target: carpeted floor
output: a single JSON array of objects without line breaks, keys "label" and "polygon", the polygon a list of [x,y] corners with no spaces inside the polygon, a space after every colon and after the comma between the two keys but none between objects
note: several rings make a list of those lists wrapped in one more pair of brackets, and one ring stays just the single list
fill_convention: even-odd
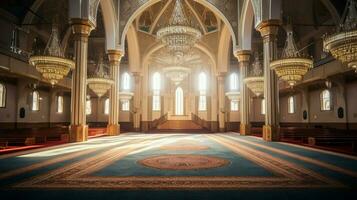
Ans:
[{"label": "carpeted floor", "polygon": [[127,133],[119,136],[96,138],[83,143],[71,144],[64,144],[59,146],[0,156],[0,183],[1,191],[0,195],[6,199],[85,199],[230,199],[246,198],[253,199],[344,199],[357,197],[357,157],[353,157],[284,143],[267,143],[256,137],[242,136],[238,134],[144,134]]}]

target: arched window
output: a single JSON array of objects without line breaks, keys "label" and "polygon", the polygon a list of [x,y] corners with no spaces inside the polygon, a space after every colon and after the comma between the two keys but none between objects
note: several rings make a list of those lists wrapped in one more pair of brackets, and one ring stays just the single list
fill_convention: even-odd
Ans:
[{"label": "arched window", "polygon": [[232,91],[237,90],[238,90],[238,77],[237,73],[232,73],[230,76],[230,88]]},{"label": "arched window", "polygon": [[175,92],[175,114],[178,115],[183,115],[184,113],[184,104],[183,91],[181,87],[178,87]]},{"label": "arched window", "polygon": [[199,96],[199,106],[198,110],[201,111],[206,111],[207,109],[207,100],[206,96]]},{"label": "arched window", "polygon": [[153,111],[160,111],[161,109],[160,93],[161,85],[161,77],[159,73],[157,72],[156,71],[153,75],[152,80],[153,96],[152,107]]},{"label": "arched window", "polygon": [[104,114],[108,115],[109,114],[109,110],[110,106],[109,98],[106,98],[105,102],[104,103]]},{"label": "arched window", "polygon": [[40,107],[40,99],[39,92],[35,91],[33,91],[32,96],[32,107],[31,107],[32,109],[30,110],[35,111],[39,111]]},{"label": "arched window", "polygon": [[92,100],[88,99],[86,101],[86,115],[90,115],[92,112],[92,108],[91,101]]},{"label": "arched window", "polygon": [[2,108],[6,106],[6,89],[5,85],[0,83],[0,107]]},{"label": "arched window", "polygon": [[230,105],[231,111],[239,111],[239,101],[237,100],[231,100],[231,107]]},{"label": "arched window", "polygon": [[154,95],[153,98],[153,103],[152,107],[153,111],[160,111],[161,110],[160,106],[161,108],[160,100],[160,96],[156,95]]},{"label": "arched window", "polygon": [[122,111],[129,111],[130,109],[130,101],[129,100],[125,100],[123,101],[122,102]]},{"label": "arched window", "polygon": [[207,77],[205,73],[203,72],[202,71],[199,75],[199,79],[198,88],[200,92],[205,92],[207,89]]},{"label": "arched window", "polygon": [[63,107],[64,101],[63,96],[57,96],[57,113],[63,113]]},{"label": "arched window", "polygon": [[123,82],[122,81],[123,86],[123,90],[130,90],[130,75],[126,72],[125,73],[124,72],[122,76]]},{"label": "arched window", "polygon": [[295,113],[295,100],[294,96],[290,96],[288,99],[288,113],[291,114]]},{"label": "arched window", "polygon": [[265,99],[262,99],[261,102],[261,114],[264,115],[266,114],[266,110]]},{"label": "arched window", "polygon": [[330,91],[326,89],[327,90],[323,90],[320,95],[320,98],[321,110],[326,111],[332,110],[331,109],[331,95]]},{"label": "arched window", "polygon": [[161,77],[159,73],[157,72],[156,71],[153,75],[152,84],[153,84],[152,86],[154,91],[160,91],[161,87]]}]

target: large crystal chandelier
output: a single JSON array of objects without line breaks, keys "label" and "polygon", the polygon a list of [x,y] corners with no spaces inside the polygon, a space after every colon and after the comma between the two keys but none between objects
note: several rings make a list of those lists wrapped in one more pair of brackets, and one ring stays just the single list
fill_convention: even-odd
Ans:
[{"label": "large crystal chandelier", "polygon": [[297,49],[293,36],[293,33],[291,25],[288,25],[286,30],[287,34],[287,38],[285,46],[281,58],[270,63],[270,68],[274,70],[279,78],[287,82],[290,86],[294,86],[297,82],[302,80],[303,77],[313,65],[312,59],[307,58],[303,57]]},{"label": "large crystal chandelier", "polygon": [[173,83],[174,81],[175,85],[178,85],[190,74],[191,70],[190,68],[181,66],[171,66],[163,68],[163,71],[167,78],[168,77]]},{"label": "large crystal chandelier", "polygon": [[258,54],[256,54],[254,63],[252,64],[253,68],[250,74],[250,76],[244,79],[244,82],[251,91],[258,97],[264,94],[264,79],[263,75],[262,64],[260,63]]},{"label": "large crystal chandelier", "polygon": [[185,54],[184,53],[189,51],[202,36],[200,31],[192,26],[190,22],[185,14],[181,0],[176,0],[172,14],[170,18],[167,26],[162,28],[157,31],[157,38],[163,42],[168,49],[174,56],[181,57]]},{"label": "large crystal chandelier", "polygon": [[344,64],[347,64],[347,66],[356,70],[357,73],[357,4],[356,0],[349,0],[347,3],[342,19],[343,20],[337,33],[328,36],[324,38],[323,43],[324,50],[329,51],[332,55],[334,57],[339,60]]},{"label": "large crystal chandelier", "polygon": [[29,58],[29,63],[36,67],[37,71],[39,71],[44,79],[54,85],[58,83],[58,81],[62,80],[69,72],[69,71],[75,67],[75,63],[71,60],[65,58],[62,50],[60,44],[58,37],[58,30],[57,25],[54,24],[52,27],[52,32],[49,39],[44,51],[44,55],[34,55]]},{"label": "large crystal chandelier", "polygon": [[103,58],[101,55],[99,58],[99,63],[98,61],[97,68],[95,74],[91,76],[87,79],[87,83],[89,87],[98,97],[102,97],[110,88],[111,86],[114,82],[104,70],[104,67]]}]

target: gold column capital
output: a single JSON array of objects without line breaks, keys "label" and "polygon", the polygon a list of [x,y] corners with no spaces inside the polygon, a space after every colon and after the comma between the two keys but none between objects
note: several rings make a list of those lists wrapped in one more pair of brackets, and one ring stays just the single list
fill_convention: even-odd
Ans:
[{"label": "gold column capital", "polygon": [[70,23],[72,28],[72,31],[75,36],[85,37],[89,37],[90,33],[95,27],[95,26],[93,23],[86,19],[75,18],[71,18],[73,19],[70,19]]},{"label": "gold column capital", "polygon": [[113,65],[118,66],[120,63],[122,57],[123,57],[124,54],[125,53],[119,50],[113,49],[107,51],[109,61],[111,65]]},{"label": "gold column capital", "polygon": [[260,32],[261,36],[264,38],[268,38],[270,36],[276,36],[278,34],[278,30],[281,24],[281,20],[273,19],[269,19],[271,20],[266,20],[261,22],[256,26],[256,30]]},{"label": "gold column capital", "polygon": [[250,61],[251,51],[249,50],[238,50],[234,52],[234,56],[238,59],[238,62],[248,62]]}]

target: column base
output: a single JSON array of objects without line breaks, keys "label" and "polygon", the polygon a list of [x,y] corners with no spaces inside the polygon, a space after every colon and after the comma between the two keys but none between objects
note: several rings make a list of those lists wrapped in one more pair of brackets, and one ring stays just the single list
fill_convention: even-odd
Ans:
[{"label": "column base", "polygon": [[278,126],[264,125],[263,128],[263,139],[266,141],[279,141],[280,139],[280,128]]},{"label": "column base", "polygon": [[219,128],[219,132],[226,132],[226,129],[224,128]]},{"label": "column base", "polygon": [[211,132],[217,132],[218,130],[218,126],[219,126],[217,121],[211,121],[210,128]]},{"label": "column base", "polygon": [[120,134],[120,125],[118,124],[108,124],[107,127],[107,132],[109,136],[115,136]]},{"label": "column base", "polygon": [[69,129],[69,136],[70,134],[69,142],[80,142],[87,141],[88,139],[88,125],[70,125]]},{"label": "column base", "polygon": [[141,128],[142,132],[148,132],[149,130],[149,122],[147,121],[142,121],[141,124]]},{"label": "column base", "polygon": [[240,135],[249,135],[251,132],[251,125],[249,124],[240,124]]}]

